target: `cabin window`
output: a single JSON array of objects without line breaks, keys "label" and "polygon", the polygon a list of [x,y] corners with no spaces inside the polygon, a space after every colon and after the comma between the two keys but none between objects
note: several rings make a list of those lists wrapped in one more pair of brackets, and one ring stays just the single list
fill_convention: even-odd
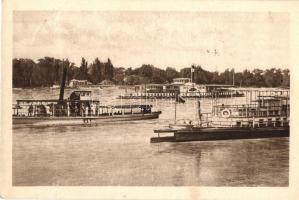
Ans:
[{"label": "cabin window", "polygon": [[196,91],[196,88],[190,88],[189,91],[192,92]]}]

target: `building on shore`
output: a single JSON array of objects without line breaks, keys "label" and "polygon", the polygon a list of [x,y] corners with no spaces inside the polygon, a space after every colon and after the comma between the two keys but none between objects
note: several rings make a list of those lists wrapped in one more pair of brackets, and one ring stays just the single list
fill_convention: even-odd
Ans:
[{"label": "building on shore", "polygon": [[172,85],[183,85],[187,83],[191,83],[191,79],[189,78],[174,78],[173,81]]},{"label": "building on shore", "polygon": [[113,81],[109,80],[104,80],[102,81],[101,81],[100,85],[113,86],[114,85]]},{"label": "building on shore", "polygon": [[82,86],[87,86],[92,85],[92,83],[86,80],[82,80],[72,79],[69,84],[69,88],[70,87],[74,88]]}]

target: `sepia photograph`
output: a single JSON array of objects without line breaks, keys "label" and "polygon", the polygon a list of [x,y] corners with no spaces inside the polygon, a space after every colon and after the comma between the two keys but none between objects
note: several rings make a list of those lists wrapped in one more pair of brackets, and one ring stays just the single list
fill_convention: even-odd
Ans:
[{"label": "sepia photograph", "polygon": [[[11,11],[11,56],[6,67],[12,69],[9,77],[11,98],[0,97],[11,105],[10,116],[1,115],[3,119],[8,118],[11,122],[11,187],[79,186],[114,187],[168,187],[259,188],[289,188],[291,181],[291,157],[290,151],[293,108],[293,91],[290,74],[293,69],[293,16],[287,11],[256,11],[174,10],[112,9],[102,10],[16,9]],[[188,199],[200,199],[191,195]]]},{"label": "sepia photograph", "polygon": [[289,90],[290,82],[289,59],[289,15],[284,13],[145,12],[88,12],[14,11],[13,16],[13,117],[13,185],[20,186],[59,185],[108,185],[143,186],[288,186],[289,146],[289,120],[290,106]]}]

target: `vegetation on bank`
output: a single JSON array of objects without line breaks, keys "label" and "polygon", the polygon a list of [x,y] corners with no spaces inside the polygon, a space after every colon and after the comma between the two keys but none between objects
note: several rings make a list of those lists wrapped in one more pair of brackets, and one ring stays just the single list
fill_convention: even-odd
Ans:
[{"label": "vegetation on bank", "polygon": [[[145,64],[136,69],[119,67],[114,67],[110,59],[108,58],[107,62],[102,62],[97,58],[91,63],[89,63],[82,57],[81,65],[78,67],[67,59],[66,60],[62,60],[50,57],[45,57],[40,59],[36,62],[30,59],[26,59],[22,58],[18,59],[13,59],[13,87],[33,87],[50,86],[60,83],[62,76],[63,67],[68,67],[67,78],[68,83],[71,79],[88,80],[94,84],[98,84],[105,80],[110,80],[119,85],[133,85],[147,83],[171,83],[173,78],[184,77],[190,77],[191,71],[189,66],[178,71],[172,67],[167,67],[165,70],[157,68],[152,65]],[[200,84],[228,84],[232,85],[234,80],[234,85],[245,87],[289,87],[290,83],[290,73],[288,69],[272,68],[264,70],[256,68],[252,70],[245,70],[242,72],[236,72],[232,69],[227,69],[223,72],[212,72],[205,70],[199,65],[193,65],[194,69],[194,82]]]}]

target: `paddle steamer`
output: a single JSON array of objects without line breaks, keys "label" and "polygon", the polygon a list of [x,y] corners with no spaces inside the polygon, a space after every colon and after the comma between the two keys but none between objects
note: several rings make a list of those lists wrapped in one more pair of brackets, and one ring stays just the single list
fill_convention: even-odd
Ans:
[{"label": "paddle steamer", "polygon": [[91,91],[81,90],[73,91],[68,99],[64,99],[64,89],[66,78],[66,73],[67,69],[65,67],[63,74],[62,83],[61,83],[59,99],[57,100],[17,100],[15,105],[13,105],[13,116],[12,118],[13,124],[21,124],[31,126],[40,126],[63,125],[73,125],[92,124],[120,121],[144,120],[158,118],[162,111],[152,111],[152,105],[103,105],[100,101],[91,99]]}]

